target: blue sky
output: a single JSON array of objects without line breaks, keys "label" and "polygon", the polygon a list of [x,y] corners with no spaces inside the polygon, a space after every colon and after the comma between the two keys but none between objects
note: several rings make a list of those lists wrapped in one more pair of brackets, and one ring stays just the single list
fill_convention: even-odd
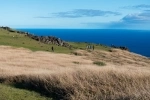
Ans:
[{"label": "blue sky", "polygon": [[150,30],[150,0],[0,0],[0,25],[3,26],[9,26],[15,28],[66,28],[70,29],[74,28],[95,29],[135,29]]}]

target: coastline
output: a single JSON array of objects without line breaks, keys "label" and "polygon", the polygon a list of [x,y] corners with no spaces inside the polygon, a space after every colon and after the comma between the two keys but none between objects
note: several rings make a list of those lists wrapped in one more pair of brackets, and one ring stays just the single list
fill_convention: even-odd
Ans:
[{"label": "coastline", "polygon": [[90,43],[103,44],[109,46],[110,46],[113,44],[117,46],[124,46],[128,48],[132,52],[143,55],[143,56],[150,57],[150,52],[149,54],[150,49],[150,45],[147,44],[150,39],[150,31],[148,30],[119,30],[115,30],[109,29],[111,30],[101,29],[19,29],[21,30],[33,33],[34,34],[40,36],[55,36],[60,38],[63,40],[71,42],[85,42]]}]

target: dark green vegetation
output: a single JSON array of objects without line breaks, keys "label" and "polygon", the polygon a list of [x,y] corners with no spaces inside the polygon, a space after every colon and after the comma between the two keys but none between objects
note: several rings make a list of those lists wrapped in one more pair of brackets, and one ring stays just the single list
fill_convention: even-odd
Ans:
[{"label": "dark green vegetation", "polygon": [[22,89],[18,89],[7,85],[1,84],[0,85],[0,100],[53,100],[51,99],[43,96],[39,96],[41,95],[33,91],[30,91]]},{"label": "dark green vegetation", "polygon": [[[82,43],[68,42],[71,46],[71,48],[63,47],[51,44],[45,44],[38,41],[32,39],[26,36],[24,35],[26,34],[21,34],[16,32],[16,31],[11,32],[3,29],[1,27],[0,29],[0,45],[5,45],[17,47],[22,47],[27,48],[33,51],[51,51],[49,52],[53,51],[51,49],[52,45],[54,48],[54,52],[59,53],[70,53],[74,51],[75,50],[82,49],[80,50],[85,50],[87,45],[89,45],[89,43]],[[91,45],[95,45],[95,49],[107,50],[107,52],[110,48],[106,46],[102,45],[90,44]]]},{"label": "dark green vegetation", "polygon": [[72,63],[76,64],[80,64],[80,62],[73,61],[75,62]]}]

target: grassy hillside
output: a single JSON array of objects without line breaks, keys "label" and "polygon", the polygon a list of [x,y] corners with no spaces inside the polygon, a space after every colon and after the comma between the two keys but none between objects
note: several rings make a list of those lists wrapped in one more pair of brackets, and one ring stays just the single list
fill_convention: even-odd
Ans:
[{"label": "grassy hillside", "polygon": [[[0,46],[0,50],[1,54],[0,59],[0,81],[4,84],[8,84],[16,88],[24,89],[30,92],[35,91],[43,95],[51,98],[55,100],[65,99],[70,100],[150,100],[150,65],[149,67],[150,62],[147,58],[136,55],[126,51],[114,51],[112,52],[100,51],[87,52],[89,51],[82,50],[76,51],[85,56],[79,56],[64,54],[44,52],[40,51],[36,52],[33,52],[29,50],[21,48],[15,48],[8,46]],[[96,64],[93,64],[93,61],[103,61],[107,64],[101,67]],[[9,93],[13,96],[14,94]],[[119,53],[119,58],[117,57]]]},{"label": "grassy hillside", "polygon": [[34,51],[51,51],[51,46],[53,46],[55,48],[55,52],[66,53],[70,52],[70,50],[68,48],[56,46],[56,45],[50,45],[42,43],[39,43],[39,42],[32,39],[28,37],[23,34],[19,34],[15,32],[9,32],[3,29],[0,29],[0,45],[6,45],[18,47],[22,47],[27,48]]},{"label": "grassy hillside", "polygon": [[[9,32],[0,28],[0,54],[1,52],[0,61],[0,100],[52,100],[50,99],[57,100],[150,100],[150,59],[136,54],[131,53],[127,51],[116,49],[112,49],[111,52],[108,52],[110,48],[102,45],[90,44],[95,46],[96,51],[86,50],[86,46],[89,43],[80,43],[68,42],[73,46],[72,50],[62,47],[40,43],[25,36],[14,32]],[[51,53],[50,46],[54,46],[56,53]],[[70,53],[73,52],[75,55],[64,54],[66,53]],[[25,47],[23,48],[15,48],[17,47]],[[29,49],[23,49],[27,47]],[[47,51],[49,52],[42,52]],[[80,55],[82,56],[75,56]]]},{"label": "grassy hillside", "polygon": [[[51,53],[51,48],[53,45],[55,52],[60,53],[70,53],[77,49],[86,49],[86,45],[89,43],[81,43],[69,42],[72,46],[73,48],[71,50],[68,48],[54,45],[50,44],[39,43],[39,42],[32,39],[28,37],[23,34],[21,34],[14,32],[10,32],[1,28],[0,29],[0,45],[6,45],[18,47],[22,47],[27,48],[34,51],[50,51]],[[105,46],[100,45],[96,45],[94,44],[96,49],[107,50],[111,49],[110,48]]]}]

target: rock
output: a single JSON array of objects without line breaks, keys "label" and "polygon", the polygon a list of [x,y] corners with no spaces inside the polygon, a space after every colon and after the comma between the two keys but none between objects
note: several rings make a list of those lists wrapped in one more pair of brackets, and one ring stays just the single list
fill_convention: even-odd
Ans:
[{"label": "rock", "polygon": [[59,46],[70,47],[70,45],[66,42],[62,40],[59,38],[51,36],[36,36],[31,34],[27,34],[27,36],[37,41],[47,44],[54,44]]},{"label": "rock", "polygon": [[1,28],[10,32],[15,32],[15,30],[11,29],[12,28],[5,26],[7,27],[2,27],[4,26],[0,27]]},{"label": "rock", "polygon": [[112,44],[111,47],[114,48],[115,48],[123,50],[129,51],[129,49],[127,47],[123,46],[119,46],[119,47]]}]

